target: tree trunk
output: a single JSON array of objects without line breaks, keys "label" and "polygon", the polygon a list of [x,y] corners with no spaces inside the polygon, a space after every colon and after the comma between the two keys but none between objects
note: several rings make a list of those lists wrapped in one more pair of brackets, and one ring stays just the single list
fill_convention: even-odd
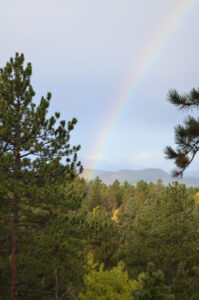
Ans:
[{"label": "tree trunk", "polygon": [[17,207],[18,201],[17,196],[14,196],[13,201],[13,211],[14,215],[13,218],[13,222],[12,241],[12,280],[11,299],[13,300],[17,300],[17,261],[16,257],[17,251],[17,244],[18,226],[18,211]]},{"label": "tree trunk", "polygon": [[[11,299],[13,300],[17,300],[18,296],[18,289],[17,285],[18,281],[17,264],[17,248],[18,228],[18,206],[19,200],[18,193],[15,189],[14,194],[15,192],[13,199],[13,222],[12,243],[12,280],[11,295]],[[17,183],[19,181],[20,177],[21,164],[20,151],[20,113],[20,101],[19,96],[18,94],[17,105],[18,119],[16,125],[16,143],[14,147],[13,152],[15,159],[15,168],[17,168],[13,171],[15,172],[14,177],[16,186],[18,186]]]}]

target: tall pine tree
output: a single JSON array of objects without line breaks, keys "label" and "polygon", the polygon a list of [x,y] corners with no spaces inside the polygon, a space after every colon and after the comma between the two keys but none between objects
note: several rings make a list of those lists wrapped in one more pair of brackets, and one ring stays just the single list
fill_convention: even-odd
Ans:
[{"label": "tall pine tree", "polygon": [[53,201],[60,188],[61,184],[75,177],[77,172],[81,172],[82,168],[81,163],[77,161],[77,153],[81,146],[70,146],[70,133],[77,121],[73,119],[66,124],[63,120],[57,124],[60,114],[56,112],[55,115],[49,118],[47,117],[51,96],[49,92],[46,98],[42,97],[38,106],[33,103],[33,99],[35,93],[30,83],[32,72],[32,68],[30,62],[24,67],[24,55],[16,53],[15,58],[11,58],[4,68],[0,69],[0,183],[0,192],[1,216],[2,224],[11,230],[12,242],[12,283],[11,296],[12,300],[18,300],[18,272],[17,265],[18,237],[18,231],[21,226],[37,226],[37,219],[31,217],[29,212],[25,218],[26,224],[23,224],[24,220],[24,215],[30,206],[34,207],[41,206],[42,202]]}]

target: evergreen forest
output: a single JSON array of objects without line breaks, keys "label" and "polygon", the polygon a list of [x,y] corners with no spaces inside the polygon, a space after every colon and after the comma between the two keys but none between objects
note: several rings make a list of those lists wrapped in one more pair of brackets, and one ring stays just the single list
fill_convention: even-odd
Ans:
[{"label": "evergreen forest", "polygon": [[[142,180],[133,185],[125,181],[122,185],[117,179],[111,185],[107,185],[98,177],[90,181],[80,177],[83,167],[78,159],[79,145],[71,145],[70,138],[77,122],[75,118],[67,122],[62,120],[59,112],[55,112],[53,116],[49,116],[51,93],[41,99],[37,106],[34,101],[35,91],[31,85],[32,67],[30,63],[25,64],[23,54],[16,53],[15,57],[10,59],[4,68],[0,69],[0,300],[99,300],[164,300],[168,299],[185,300],[199,300],[199,187],[188,187],[175,181],[166,186],[160,181],[147,183]],[[189,122],[185,121],[186,127],[181,126],[176,129],[178,150],[167,147],[166,152],[168,157],[175,160],[178,170],[174,175],[181,175],[190,163],[197,152],[199,132],[196,122],[190,117]],[[189,104],[175,92],[170,93],[175,105],[198,105],[198,101],[193,102],[189,96]],[[192,97],[199,98],[196,90]]]}]

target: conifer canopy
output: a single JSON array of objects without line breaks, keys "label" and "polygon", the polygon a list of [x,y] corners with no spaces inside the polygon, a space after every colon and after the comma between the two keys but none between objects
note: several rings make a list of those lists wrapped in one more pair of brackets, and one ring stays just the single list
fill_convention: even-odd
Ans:
[{"label": "conifer canopy", "polygon": [[81,146],[70,146],[70,133],[77,122],[75,118],[67,123],[63,119],[58,123],[60,116],[58,112],[48,118],[48,110],[50,103],[51,95],[49,92],[46,98],[42,97],[38,106],[32,101],[35,94],[30,82],[32,72],[32,68],[30,62],[24,67],[24,55],[16,53],[15,58],[11,58],[4,68],[0,69],[0,183],[1,181],[0,192],[1,206],[5,208],[7,216],[4,215],[4,222],[10,223],[12,234],[12,300],[17,299],[18,274],[17,261],[18,235],[20,226],[27,226],[31,224],[37,225],[38,221],[30,213],[30,207],[44,207],[46,203],[55,203],[59,197],[60,185],[76,176],[82,169],[81,163],[77,161],[77,153]]}]

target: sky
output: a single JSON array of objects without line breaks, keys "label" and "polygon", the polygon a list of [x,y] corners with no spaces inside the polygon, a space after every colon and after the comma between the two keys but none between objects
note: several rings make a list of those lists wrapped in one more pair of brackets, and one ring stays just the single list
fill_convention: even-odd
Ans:
[{"label": "sky", "polygon": [[[198,32],[199,24],[198,14],[199,10],[199,1],[181,0],[77,0],[0,0],[0,9],[1,13],[0,24],[0,67],[4,66],[7,60],[17,52],[24,53],[27,62],[31,61],[33,68],[32,84],[36,92],[35,102],[38,103],[42,95],[46,95],[48,91],[52,92],[52,99],[49,114],[60,111],[63,119],[69,120],[76,116],[79,121],[71,135],[71,144],[81,144],[79,156],[85,168],[93,168],[116,171],[122,169],[160,168],[170,172],[174,166],[172,162],[165,159],[163,151],[166,145],[174,146],[174,128],[177,124],[182,123],[188,113],[179,111],[167,101],[168,91],[173,88],[182,93],[188,92],[193,88],[199,88],[198,68],[199,38]],[[151,49],[151,53],[141,75],[138,86],[133,90],[135,72],[137,65],[142,63]],[[199,170],[199,159],[196,159],[188,170]],[[179,18],[179,12],[186,3],[189,9],[185,9]],[[112,113],[117,110],[117,116]]]}]

